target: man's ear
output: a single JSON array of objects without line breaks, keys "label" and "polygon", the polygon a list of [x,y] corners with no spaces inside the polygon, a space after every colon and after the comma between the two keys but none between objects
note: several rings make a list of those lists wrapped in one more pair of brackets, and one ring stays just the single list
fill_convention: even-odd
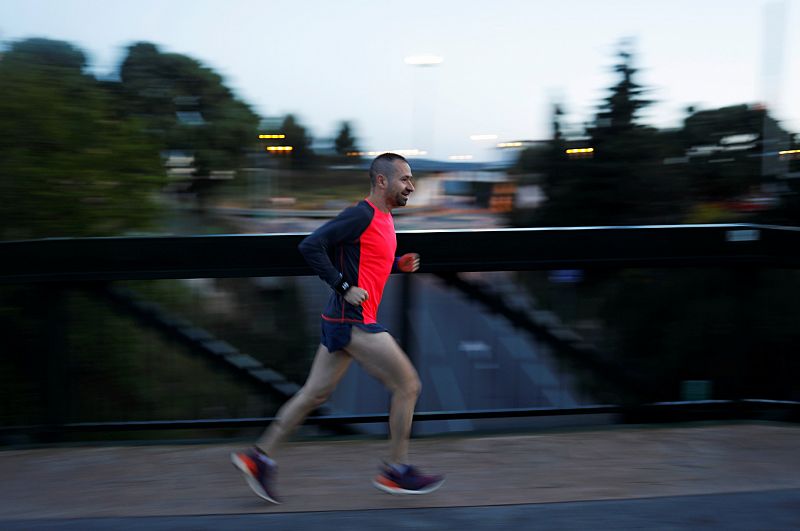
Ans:
[{"label": "man's ear", "polygon": [[383,188],[387,188],[388,180],[386,176],[382,174],[378,174],[376,178],[376,183],[379,187]]}]

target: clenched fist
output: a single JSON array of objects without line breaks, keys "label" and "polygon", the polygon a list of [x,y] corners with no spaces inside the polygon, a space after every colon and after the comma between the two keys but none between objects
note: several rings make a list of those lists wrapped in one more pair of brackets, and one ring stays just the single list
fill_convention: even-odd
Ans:
[{"label": "clenched fist", "polygon": [[416,272],[419,268],[420,262],[420,258],[419,254],[415,253],[409,253],[401,256],[398,260],[398,267],[401,271],[406,272]]},{"label": "clenched fist", "polygon": [[356,286],[352,286],[344,295],[345,301],[352,305],[356,306],[360,306],[369,298],[369,294],[366,290]]}]

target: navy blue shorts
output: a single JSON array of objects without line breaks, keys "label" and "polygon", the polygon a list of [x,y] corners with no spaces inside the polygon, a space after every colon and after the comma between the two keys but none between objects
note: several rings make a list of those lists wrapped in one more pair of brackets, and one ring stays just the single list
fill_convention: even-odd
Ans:
[{"label": "navy blue shorts", "polygon": [[355,326],[369,333],[376,333],[388,331],[387,329],[378,323],[369,324],[357,323],[347,323],[331,322],[321,318],[321,344],[325,346],[329,352],[335,352],[343,349],[350,343],[352,326]]}]

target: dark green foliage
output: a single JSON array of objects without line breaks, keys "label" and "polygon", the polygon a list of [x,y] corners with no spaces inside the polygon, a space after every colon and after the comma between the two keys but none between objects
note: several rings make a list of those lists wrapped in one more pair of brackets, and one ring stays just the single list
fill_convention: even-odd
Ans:
[{"label": "dark green foliage", "polygon": [[9,239],[54,236],[102,236],[151,227],[158,210],[152,196],[163,184],[164,178],[156,148],[141,132],[141,124],[133,119],[120,118],[114,106],[116,100],[95,79],[82,71],[85,61],[83,53],[64,42],[34,39],[14,44],[0,62],[0,165],[0,238]]},{"label": "dark green foliage", "polygon": [[788,270],[741,269],[628,269],[620,271],[590,270],[584,272],[584,280],[577,284],[559,284],[549,281],[547,273],[528,272],[519,274],[520,282],[535,298],[539,307],[555,312],[561,320],[597,347],[603,359],[618,371],[632,375],[638,384],[638,396],[627,396],[612,383],[592,372],[586,364],[562,353],[560,358],[569,361],[582,390],[598,400],[642,402],[682,400],[682,382],[695,380],[711,382],[711,399],[738,399],[749,398],[800,400],[800,390],[796,383],[800,375],[800,359],[794,354],[800,335],[796,322],[800,319],[800,308],[795,302],[800,295],[800,272]]},{"label": "dark green foliage", "polygon": [[248,105],[236,98],[224,84],[221,76],[192,58],[179,54],[163,53],[152,43],[138,43],[128,47],[128,54],[120,68],[120,105],[127,115],[138,117],[145,121],[148,132],[161,149],[184,150],[192,153],[195,158],[196,176],[208,176],[212,171],[237,169],[242,161],[244,148],[256,145],[259,118]]},{"label": "dark green foliage", "polygon": [[[0,314],[13,309],[12,319],[0,321],[0,329],[7,347],[0,358],[0,405],[0,425],[48,423],[56,409],[63,422],[88,422],[249,416],[268,415],[274,413],[275,403],[251,386],[243,383],[207,360],[195,357],[183,346],[165,340],[158,334],[105,302],[101,294],[74,290],[59,293],[64,310],[58,314],[68,322],[47,323],[48,334],[42,334],[42,305],[44,301],[54,301],[53,287],[37,289],[26,287],[0,289]],[[171,297],[181,297],[181,288],[173,283],[170,290]],[[64,337],[51,337],[62,332]]]},{"label": "dark green foliage", "polygon": [[286,136],[285,143],[293,148],[288,156],[293,169],[297,169],[306,168],[312,165],[314,161],[314,154],[310,147],[312,140],[305,127],[299,123],[294,115],[290,114],[285,117],[280,132]]},{"label": "dark green foliage", "polygon": [[335,141],[335,151],[341,156],[347,156],[348,153],[353,152],[357,152],[358,150],[356,143],[356,139],[353,137],[351,127],[349,122],[343,122]]},{"label": "dark green foliage", "polygon": [[[640,111],[652,102],[644,98],[645,90],[635,82],[636,69],[632,64],[632,53],[623,47],[618,54],[619,62],[614,68],[620,78],[598,111],[593,125],[587,129],[587,138],[581,142],[567,140],[562,133],[561,108],[556,105],[553,116],[553,137],[548,145],[524,150],[519,165],[524,170],[542,173],[542,185],[547,201],[535,211],[513,213],[515,223],[545,226],[594,225],[619,225],[676,220],[676,204],[680,209],[685,193],[683,179],[661,162],[675,150],[669,136],[638,122]],[[594,149],[590,156],[570,156],[565,150],[578,147]]]},{"label": "dark green foliage", "polygon": [[800,290],[800,274],[790,271],[742,270],[633,271],[620,275],[612,281],[614,288],[601,310],[609,332],[607,347],[614,352],[618,363],[635,369],[645,378],[653,400],[675,400],[682,380],[710,380],[713,384],[714,399],[746,398],[798,399],[796,380],[800,375],[800,369],[793,349],[800,338],[800,332],[794,324],[800,316],[795,300]]},{"label": "dark green foliage", "polygon": [[[699,111],[690,108],[682,128],[675,130],[658,130],[641,123],[641,111],[653,102],[645,98],[647,90],[637,83],[632,53],[627,44],[622,44],[614,70],[619,76],[580,141],[565,139],[561,122],[562,110],[556,106],[553,117],[553,137],[548,145],[527,149],[521,155],[517,165],[520,171],[538,174],[546,200],[539,208],[512,212],[511,222],[518,226],[613,225],[752,221],[795,222],[798,193],[793,183],[781,178],[792,165],[777,156],[777,150],[790,147],[789,136],[763,107],[743,105]],[[777,209],[757,215],[737,207],[749,195],[759,195],[768,187],[782,191]],[[590,146],[594,151],[588,156],[569,156],[566,149]]]}]

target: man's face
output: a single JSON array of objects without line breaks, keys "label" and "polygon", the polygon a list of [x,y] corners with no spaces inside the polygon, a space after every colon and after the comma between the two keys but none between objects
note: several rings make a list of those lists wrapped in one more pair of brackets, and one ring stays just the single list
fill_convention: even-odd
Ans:
[{"label": "man's face", "polygon": [[390,206],[395,207],[405,206],[408,200],[409,195],[414,191],[413,178],[409,164],[402,161],[395,161],[393,165],[393,170],[390,176],[387,176],[388,180],[386,194]]}]

